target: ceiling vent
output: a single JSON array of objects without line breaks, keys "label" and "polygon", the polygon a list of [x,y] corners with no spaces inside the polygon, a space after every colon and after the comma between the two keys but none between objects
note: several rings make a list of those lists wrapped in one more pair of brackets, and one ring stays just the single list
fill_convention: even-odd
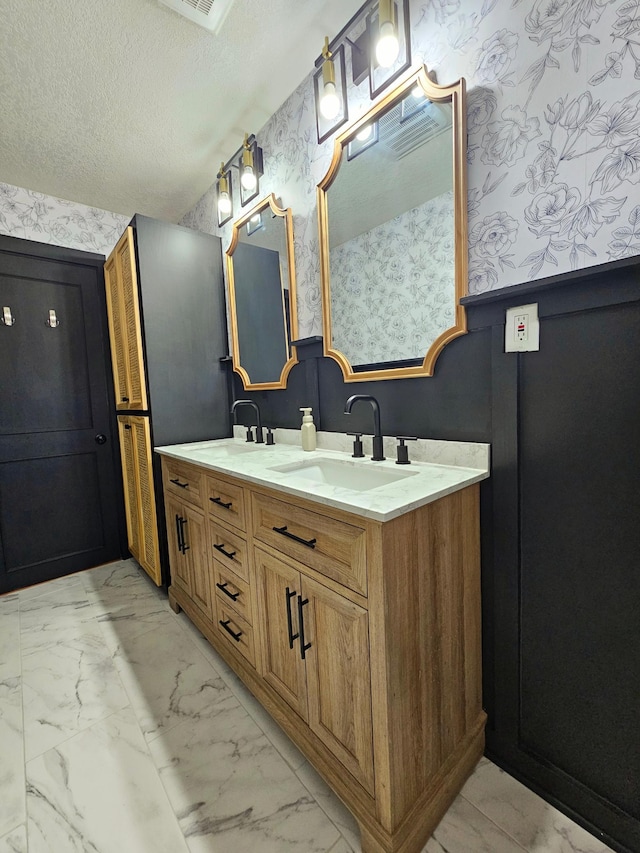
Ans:
[{"label": "ceiling vent", "polygon": [[392,153],[392,159],[400,159],[423,145],[429,140],[437,136],[450,128],[452,121],[450,108],[426,101],[424,107],[416,111],[406,119],[402,119],[402,104],[397,105],[379,119],[380,125],[379,133],[382,147]]},{"label": "ceiling vent", "polygon": [[174,10],[184,17],[217,34],[222,26],[234,0],[157,0],[162,4]]}]

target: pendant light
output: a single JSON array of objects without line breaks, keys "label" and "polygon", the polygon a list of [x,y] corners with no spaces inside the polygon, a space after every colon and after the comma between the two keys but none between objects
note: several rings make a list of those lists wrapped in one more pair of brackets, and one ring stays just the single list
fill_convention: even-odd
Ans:
[{"label": "pendant light", "polygon": [[380,0],[379,5],[379,36],[376,45],[376,58],[379,64],[384,68],[390,68],[396,60],[399,54],[400,46],[397,32],[395,16],[395,5],[394,0]]},{"label": "pendant light", "polygon": [[322,67],[322,76],[323,88],[321,96],[319,108],[322,115],[325,119],[330,120],[336,118],[340,111],[341,107],[340,99],[337,93],[335,78],[335,71],[334,64],[331,58],[332,54],[329,50],[329,39],[325,36],[325,43],[321,53],[324,59]]},{"label": "pendant light", "polygon": [[251,146],[247,139],[249,135],[245,133],[242,152],[241,183],[242,187],[248,192],[254,192],[257,187],[257,177],[255,172],[253,155]]},{"label": "pendant light", "polygon": [[220,224],[231,216],[232,212],[232,203],[229,190],[229,178],[223,161],[218,174],[218,190],[217,194],[218,198],[217,204],[218,208],[218,216]]}]

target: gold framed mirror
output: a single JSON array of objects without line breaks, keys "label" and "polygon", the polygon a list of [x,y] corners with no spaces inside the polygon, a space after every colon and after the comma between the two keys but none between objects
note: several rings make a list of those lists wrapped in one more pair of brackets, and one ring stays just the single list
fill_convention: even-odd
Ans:
[{"label": "gold framed mirror", "polygon": [[275,196],[271,194],[259,202],[233,224],[231,243],[226,253],[232,347],[233,368],[241,377],[245,390],[282,389],[286,387],[288,374],[297,361],[296,351],[290,342],[298,338],[296,298],[296,283],[292,215],[290,210],[279,207]]},{"label": "gold framed mirror", "polygon": [[436,359],[446,344],[466,331],[466,314],[459,300],[467,294],[467,209],[465,79],[444,87],[433,82],[424,66],[410,69],[388,95],[336,137],[332,162],[317,190],[322,292],[324,354],[338,362],[346,382],[433,375]]}]

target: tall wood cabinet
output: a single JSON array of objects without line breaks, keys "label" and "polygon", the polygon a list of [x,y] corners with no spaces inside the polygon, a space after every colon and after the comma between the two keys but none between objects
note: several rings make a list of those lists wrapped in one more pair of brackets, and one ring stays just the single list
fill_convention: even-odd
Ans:
[{"label": "tall wood cabinet", "polygon": [[169,579],[169,554],[164,522],[164,505],[159,460],[154,458],[154,446],[225,437],[230,434],[228,370],[220,360],[228,355],[228,348],[220,240],[216,237],[136,214],[105,263],[105,281],[115,395],[115,407],[118,417],[128,543],[129,550],[158,586]]},{"label": "tall wood cabinet", "polygon": [[393,520],[383,523],[288,495],[165,455],[162,459],[173,575],[168,597],[174,609],[182,608],[232,667],[353,812],[361,827],[363,853],[419,853],[483,752],[485,716],[481,706],[479,520],[478,485],[472,485]]}]

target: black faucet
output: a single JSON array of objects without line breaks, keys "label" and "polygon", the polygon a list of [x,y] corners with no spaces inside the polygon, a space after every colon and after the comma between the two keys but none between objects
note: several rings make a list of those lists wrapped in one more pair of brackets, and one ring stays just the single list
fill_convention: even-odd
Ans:
[{"label": "black faucet", "polygon": [[373,408],[374,420],[373,454],[371,458],[374,461],[383,461],[385,458],[383,451],[383,440],[380,421],[380,408],[378,402],[372,395],[356,394],[348,398],[345,404],[344,414],[350,414],[353,404],[359,400],[368,401]]},{"label": "black faucet", "polygon": [[234,417],[234,423],[236,423],[235,411],[238,406],[243,405],[251,406],[255,410],[257,423],[256,428],[256,443],[264,443],[263,431],[261,421],[260,411],[257,403],[250,400],[236,400],[231,407],[231,413]]}]

